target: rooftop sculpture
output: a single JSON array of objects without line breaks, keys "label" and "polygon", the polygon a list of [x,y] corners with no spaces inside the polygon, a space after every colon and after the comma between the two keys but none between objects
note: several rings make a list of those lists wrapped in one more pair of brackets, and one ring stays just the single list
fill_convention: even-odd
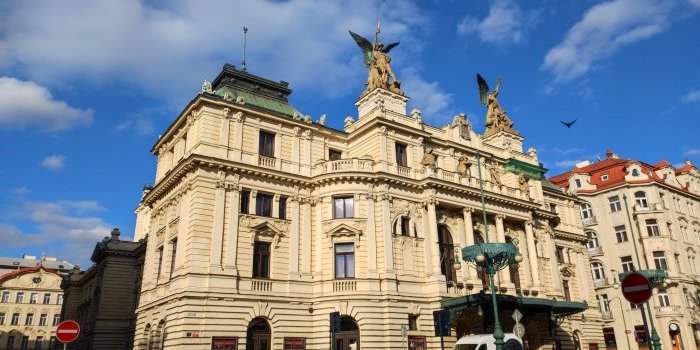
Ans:
[{"label": "rooftop sculpture", "polygon": [[377,88],[385,89],[400,95],[405,95],[400,86],[400,82],[396,77],[390,65],[391,58],[388,54],[391,49],[397,46],[400,42],[396,42],[386,45],[379,42],[379,34],[381,30],[380,23],[378,22],[373,43],[361,36],[351,31],[349,33],[363,52],[364,61],[368,69],[368,77],[365,90],[363,95]]}]

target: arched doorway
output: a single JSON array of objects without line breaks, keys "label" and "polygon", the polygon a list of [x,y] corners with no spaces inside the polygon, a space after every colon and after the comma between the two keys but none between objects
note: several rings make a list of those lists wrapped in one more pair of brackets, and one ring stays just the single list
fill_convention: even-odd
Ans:
[{"label": "arched doorway", "polygon": [[438,238],[441,272],[446,278],[446,282],[451,282],[456,280],[456,272],[454,268],[454,244],[450,233],[446,225],[440,224],[438,227]]},{"label": "arched doorway", "polygon": [[[481,268],[477,268],[478,274],[482,282],[482,289],[486,291],[487,290],[489,290],[490,286],[489,276],[486,270],[485,270]],[[480,232],[475,230],[473,233],[475,245],[476,244],[484,243],[485,241],[481,233]]]},{"label": "arched doorway", "polygon": [[359,329],[356,322],[352,317],[348,316],[341,316],[341,321],[340,330],[335,333],[335,350],[360,350],[360,338]]},{"label": "arched doorway", "polygon": [[271,336],[271,332],[270,327],[268,323],[265,319],[261,317],[257,317],[251,321],[248,327],[247,331],[246,350],[270,350]]}]

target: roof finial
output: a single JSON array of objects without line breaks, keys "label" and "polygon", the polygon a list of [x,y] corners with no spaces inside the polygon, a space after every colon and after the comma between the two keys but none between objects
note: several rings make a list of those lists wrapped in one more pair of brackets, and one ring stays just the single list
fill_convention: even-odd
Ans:
[{"label": "roof finial", "polygon": [[242,70],[245,71],[247,70],[246,61],[246,52],[247,36],[248,28],[245,26],[243,26],[243,51],[242,66]]}]

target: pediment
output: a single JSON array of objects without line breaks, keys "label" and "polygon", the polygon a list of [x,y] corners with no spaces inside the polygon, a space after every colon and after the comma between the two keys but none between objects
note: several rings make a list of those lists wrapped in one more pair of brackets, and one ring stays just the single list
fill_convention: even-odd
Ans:
[{"label": "pediment", "polygon": [[575,272],[574,269],[569,266],[563,266],[560,270],[562,276],[565,277],[573,277],[575,276]]},{"label": "pediment", "polygon": [[279,235],[284,236],[285,234],[284,230],[273,223],[267,222],[262,222],[250,227],[251,230],[260,233],[268,232],[274,235]]},{"label": "pediment", "polygon": [[352,226],[345,223],[340,223],[327,231],[327,235],[334,236],[357,236],[362,235],[362,231]]}]

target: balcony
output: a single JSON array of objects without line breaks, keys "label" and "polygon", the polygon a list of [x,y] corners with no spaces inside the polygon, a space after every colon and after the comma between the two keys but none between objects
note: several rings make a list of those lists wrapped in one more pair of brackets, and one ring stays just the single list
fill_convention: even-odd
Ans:
[{"label": "balcony", "polygon": [[665,210],[665,206],[661,203],[648,203],[647,206],[641,206],[637,203],[633,204],[633,209],[634,213],[658,212]]},{"label": "balcony", "polygon": [[601,310],[602,319],[606,321],[612,320],[615,318],[610,310],[606,311],[605,310]]},{"label": "balcony", "polygon": [[667,306],[658,306],[654,308],[656,315],[678,315],[682,314],[682,307],[679,305],[671,305]]},{"label": "balcony", "polygon": [[357,290],[357,281],[353,280],[335,280],[337,281],[333,281],[333,292],[337,293],[354,292]]},{"label": "balcony", "polygon": [[611,284],[607,277],[602,279],[597,280],[593,280],[594,288],[603,288],[611,286]]},{"label": "balcony", "polygon": [[596,225],[598,224],[596,216],[592,216],[587,218],[582,219],[582,222],[585,227]]},{"label": "balcony", "polygon": [[276,169],[276,158],[268,157],[260,155],[258,157],[258,165],[262,167],[274,169]]},{"label": "balcony", "polygon": [[258,279],[253,279],[251,282],[251,290],[257,292],[271,292],[272,290],[272,281],[268,280]]},{"label": "balcony", "polygon": [[587,248],[587,251],[590,256],[598,256],[603,255],[603,251],[601,246],[596,246],[598,247],[591,248]]},{"label": "balcony", "polygon": [[331,161],[320,162],[313,167],[312,174],[314,176],[336,173],[347,172],[372,172],[373,170],[374,161],[370,159],[348,158],[350,159],[343,159]]}]

